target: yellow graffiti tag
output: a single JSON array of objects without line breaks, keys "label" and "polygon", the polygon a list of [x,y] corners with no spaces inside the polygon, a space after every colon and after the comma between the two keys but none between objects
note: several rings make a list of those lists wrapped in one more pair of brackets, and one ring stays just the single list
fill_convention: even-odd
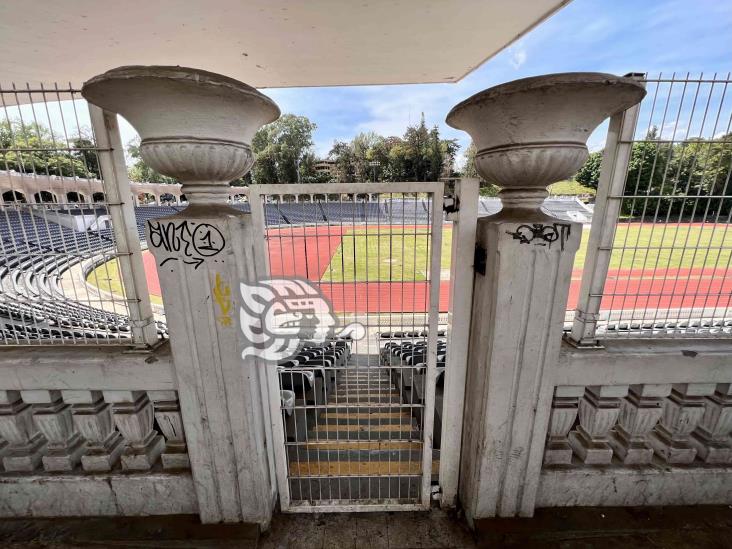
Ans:
[{"label": "yellow graffiti tag", "polygon": [[230,327],[233,323],[231,315],[232,306],[231,297],[231,291],[229,285],[223,283],[220,273],[216,273],[215,284],[213,288],[213,293],[215,301],[219,305],[221,312],[217,319],[222,326]]}]

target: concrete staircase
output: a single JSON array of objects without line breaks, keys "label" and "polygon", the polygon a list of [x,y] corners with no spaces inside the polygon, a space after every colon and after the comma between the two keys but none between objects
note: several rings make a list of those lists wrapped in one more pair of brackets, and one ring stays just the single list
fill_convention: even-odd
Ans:
[{"label": "concrete staircase", "polygon": [[[419,496],[421,488],[422,454],[422,434],[408,407],[403,407],[399,393],[391,381],[386,368],[351,367],[339,371],[334,390],[327,396],[327,409],[320,411],[309,430],[306,442],[288,447],[291,495],[293,500],[372,500],[392,499],[414,502]],[[432,472],[436,475],[439,468],[439,451],[433,457]]]}]

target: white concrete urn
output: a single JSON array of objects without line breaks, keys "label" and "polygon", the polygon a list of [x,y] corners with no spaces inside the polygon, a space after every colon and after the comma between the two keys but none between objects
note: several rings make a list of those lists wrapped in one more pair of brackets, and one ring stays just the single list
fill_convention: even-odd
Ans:
[{"label": "white concrete urn", "polygon": [[466,131],[472,138],[477,150],[475,161],[477,171],[484,179],[502,187],[500,195],[505,210],[520,209],[537,210],[547,195],[546,186],[572,176],[583,164],[589,155],[586,143],[593,130],[605,119],[639,102],[646,94],[644,87],[634,79],[599,73],[563,73],[520,79],[486,89],[461,102],[452,109],[445,120],[449,126]]},{"label": "white concrete urn", "polygon": [[82,86],[82,95],[90,102],[104,109],[121,114],[141,135],[140,151],[143,159],[159,173],[181,180],[183,192],[192,205],[226,202],[229,182],[241,177],[251,169],[254,159],[250,144],[255,132],[262,126],[277,119],[281,112],[272,100],[255,89],[239,81],[217,74],[197,69],[174,66],[125,66],[108,71],[89,80]]}]

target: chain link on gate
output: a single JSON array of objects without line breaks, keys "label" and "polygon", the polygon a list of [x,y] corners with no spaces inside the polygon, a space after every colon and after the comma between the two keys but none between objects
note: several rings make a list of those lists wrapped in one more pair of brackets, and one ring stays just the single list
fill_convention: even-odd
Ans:
[{"label": "chain link on gate", "polygon": [[[254,222],[262,230],[263,254],[269,266],[270,279],[263,284],[274,289],[271,295],[284,296],[281,307],[301,319],[311,315],[310,331],[299,333],[293,351],[271,366],[269,386],[281,506],[288,511],[423,509],[429,506],[432,482],[437,480],[440,451],[441,401],[435,397],[445,366],[445,331],[438,323],[440,310],[447,311],[449,254],[443,254],[443,183],[333,184],[324,185],[279,185],[253,186],[249,191]],[[358,335],[341,327],[361,325]],[[300,291],[291,284],[277,281],[297,281]]]}]

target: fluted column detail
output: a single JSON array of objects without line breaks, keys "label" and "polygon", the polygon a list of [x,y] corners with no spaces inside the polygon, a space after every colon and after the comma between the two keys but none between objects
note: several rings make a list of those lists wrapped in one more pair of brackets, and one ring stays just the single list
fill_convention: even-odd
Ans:
[{"label": "fluted column detail", "polygon": [[670,395],[664,402],[663,412],[660,421],[649,438],[649,442],[658,456],[670,464],[685,464],[694,462],[698,449],[691,443],[690,435],[701,421],[705,412],[706,396],[712,395],[716,388],[716,384],[674,384]]},{"label": "fluted column detail", "polygon": [[732,446],[730,442],[729,435],[732,430],[732,384],[718,384],[713,395],[706,397],[705,402],[705,411],[696,430],[692,432],[690,441],[697,451],[697,456],[706,463],[713,464],[726,464],[732,462]]},{"label": "fluted column detail", "polygon": [[184,469],[190,469],[190,462],[188,457],[182,417],[176,391],[148,391],[148,396],[153,403],[155,419],[166,441],[165,449],[161,457],[163,468],[167,470]]},{"label": "fluted column detail", "polygon": [[569,444],[567,435],[577,419],[578,412],[579,398],[583,396],[585,390],[583,386],[557,386],[555,391],[549,424],[547,445],[544,455],[544,465],[551,465],[570,464],[572,460],[572,449]]},{"label": "fluted column detail", "polygon": [[73,390],[62,390],[62,396],[65,402],[71,405],[71,412],[74,425],[79,433],[85,441],[86,450],[81,457],[82,469],[88,472],[104,472],[112,470],[116,465],[125,447],[122,437],[115,427],[112,412],[112,405],[105,402],[101,391]]},{"label": "fluted column detail", "polygon": [[41,463],[42,455],[46,448],[46,440],[33,421],[31,405],[23,402],[19,391],[10,391],[0,390],[0,437],[9,444],[4,450],[3,463],[4,469],[9,472],[33,472]]},{"label": "fluted column detail", "polygon": [[648,384],[644,385],[632,385],[628,395],[622,402],[617,426],[611,434],[609,442],[614,451],[617,458],[627,465],[651,463],[653,456],[653,450],[647,442],[647,436],[659,421],[663,411],[664,400],[669,394],[671,390],[671,384],[655,385]]},{"label": "fluted column detail", "polygon": [[25,402],[32,405],[34,422],[39,431],[44,435],[47,441],[47,448],[42,458],[42,462],[45,470],[51,472],[70,471],[74,469],[79,462],[84,450],[83,440],[76,430],[72,420],[71,407],[62,400],[61,392],[57,390],[50,391],[44,390],[31,390],[29,391],[21,391],[21,396]]},{"label": "fluted column detail", "polygon": [[154,423],[154,413],[153,406],[144,391],[104,391],[104,399],[113,404],[113,419],[127,446],[121,456],[121,461],[123,470],[140,471],[149,470],[159,458],[165,446],[163,438],[153,429]]},{"label": "fluted column detail", "polygon": [[570,433],[569,442],[578,458],[586,464],[608,464],[612,461],[613,451],[609,443],[610,430],[615,426],[620,413],[621,399],[628,394],[628,385],[615,385],[611,386],[588,386],[579,404],[579,414],[580,424],[576,430]]}]

